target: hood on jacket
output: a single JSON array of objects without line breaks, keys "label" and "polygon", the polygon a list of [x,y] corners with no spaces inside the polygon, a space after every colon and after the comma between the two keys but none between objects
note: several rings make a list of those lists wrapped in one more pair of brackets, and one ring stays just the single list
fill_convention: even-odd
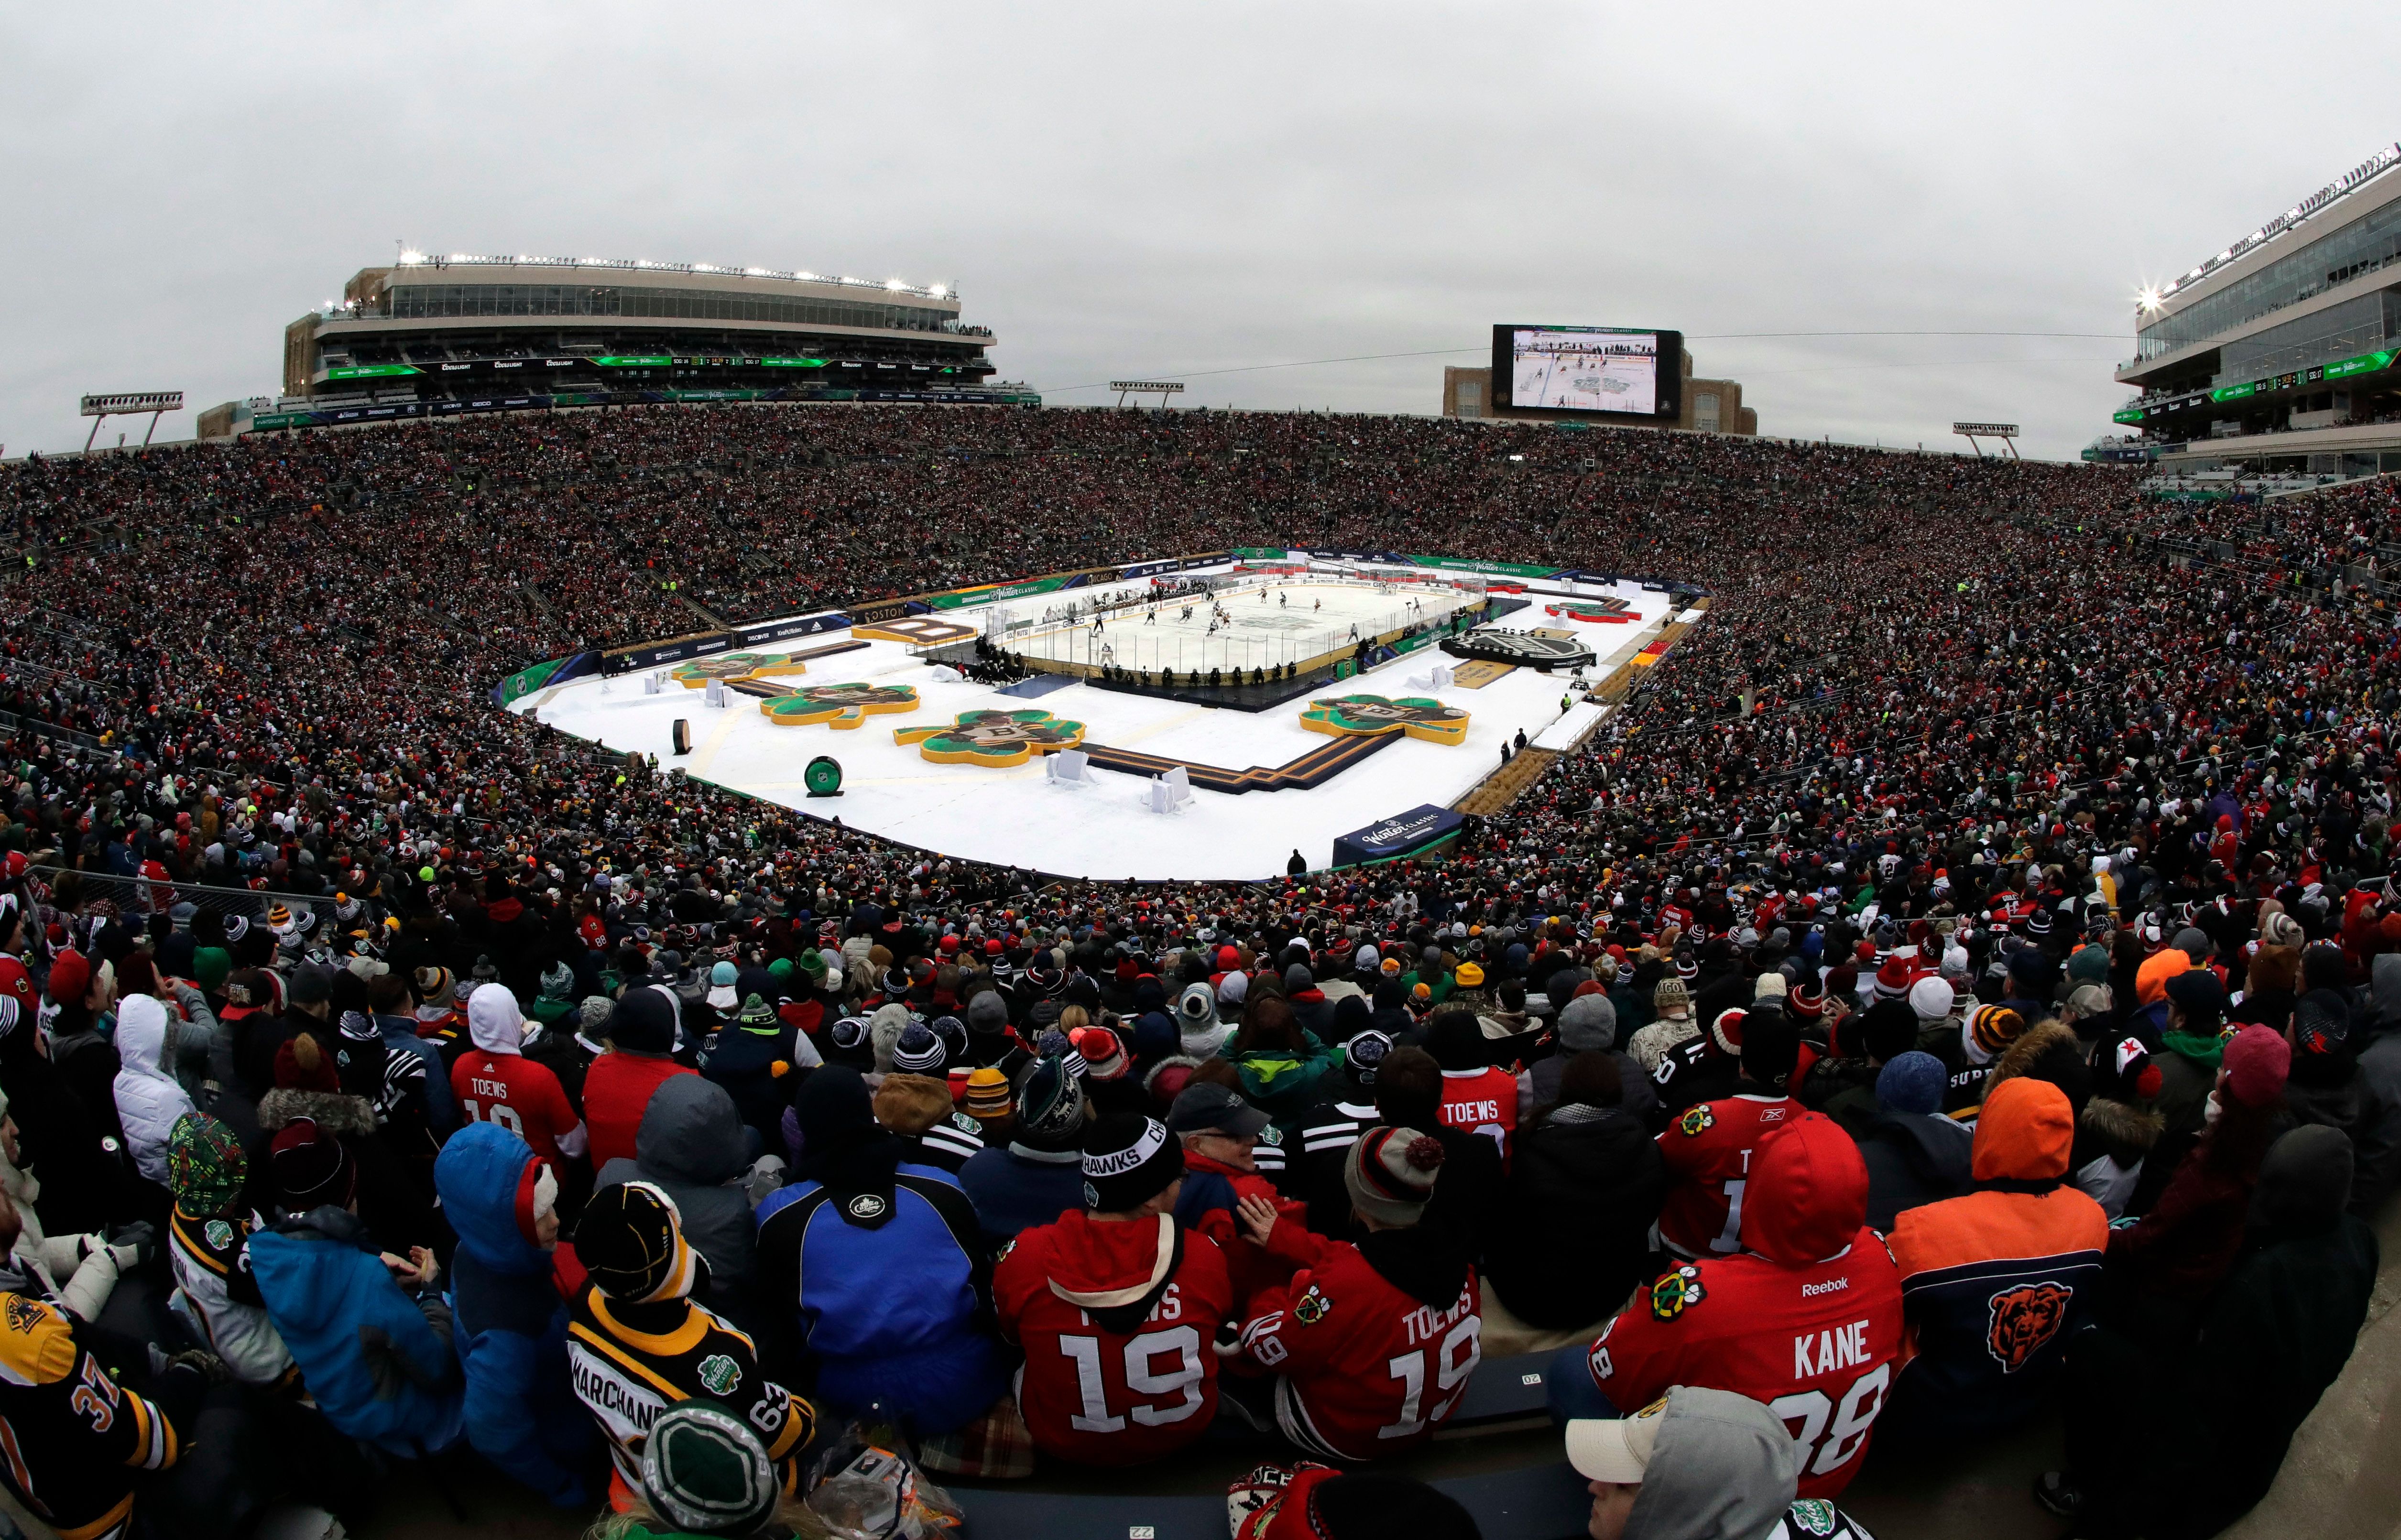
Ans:
[{"label": "hood on jacket", "polygon": [[2387,952],[2378,954],[2371,962],[2369,1024],[2377,1032],[2401,1030],[2401,953]]},{"label": "hood on jacket", "polygon": [[2076,1120],[2066,1094],[2048,1082],[2028,1078],[2010,1080],[1994,1088],[1982,1104],[1974,1134],[1971,1176],[1978,1182],[2000,1180],[2056,1180],[2066,1174],[2073,1145]]},{"label": "hood on jacket", "polygon": [[1739,1226],[1742,1247],[1788,1265],[1806,1265],[1832,1257],[1851,1244],[1865,1222],[1870,1179],[1855,1142],[1838,1124],[1820,1113],[1807,1112],[1763,1143],[1754,1157]]},{"label": "hood on jacket", "polygon": [[524,1021],[514,995],[504,984],[489,983],[477,987],[467,1003],[470,1035],[476,1048],[496,1055],[519,1055],[524,1036]]},{"label": "hood on jacket", "polygon": [[114,1038],[121,1069],[143,1076],[162,1077],[168,1015],[162,1003],[154,997],[138,994],[125,997],[119,1006],[117,1023]]},{"label": "hood on jacket", "polygon": [[272,1132],[302,1117],[313,1119],[323,1132],[338,1136],[363,1136],[376,1132],[378,1125],[372,1105],[364,1097],[336,1093],[277,1087],[259,1097],[255,1114],[260,1128]]},{"label": "hood on jacket", "polygon": [[653,1092],[637,1133],[636,1163],[653,1180],[699,1186],[720,1186],[747,1170],[743,1124],[734,1102],[726,1088],[699,1075],[672,1075]]},{"label": "hood on jacket", "polygon": [[1626,1533],[1648,1540],[1720,1540],[1723,1537],[1765,1535],[1777,1529],[1797,1490],[1801,1448],[1766,1406],[1735,1392],[1679,1385],[1668,1392],[1651,1463],[1626,1521]]},{"label": "hood on jacket", "polygon": [[350,1308],[349,1296],[360,1275],[354,1262],[367,1244],[364,1223],[342,1207],[328,1205],[285,1220],[268,1231],[252,1235],[247,1248],[259,1286],[273,1302],[272,1311],[277,1326],[304,1332],[322,1331]]},{"label": "hood on jacket", "polygon": [[1125,1330],[1139,1323],[1174,1277],[1184,1257],[1185,1238],[1172,1215],[1161,1214],[1153,1224],[1141,1221],[1092,1222],[1062,1227],[1060,1242],[1054,1248],[1050,1289],[1060,1299],[1088,1312],[1107,1330]]},{"label": "hood on jacket", "polygon": [[500,1124],[478,1121],[466,1124],[446,1140],[434,1165],[433,1178],[445,1212],[462,1247],[492,1272],[520,1275],[548,1272],[552,1260],[528,1235],[534,1220],[533,1190],[541,1179],[541,1163],[522,1138]]}]

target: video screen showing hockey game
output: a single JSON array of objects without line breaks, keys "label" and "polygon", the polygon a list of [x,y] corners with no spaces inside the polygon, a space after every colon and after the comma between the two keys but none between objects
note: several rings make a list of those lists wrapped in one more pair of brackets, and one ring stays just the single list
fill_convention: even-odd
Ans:
[{"label": "video screen showing hockey game", "polygon": [[1496,329],[1495,372],[1509,380],[1506,404],[1515,408],[1651,417],[1676,413],[1678,406],[1673,387],[1681,362],[1681,334],[1604,328],[1510,326]]}]

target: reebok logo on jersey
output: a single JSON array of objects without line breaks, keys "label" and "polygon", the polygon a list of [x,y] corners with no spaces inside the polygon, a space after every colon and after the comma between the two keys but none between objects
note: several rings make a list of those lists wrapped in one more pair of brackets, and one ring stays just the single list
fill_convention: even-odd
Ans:
[{"label": "reebok logo on jersey", "polygon": [[1800,1293],[1803,1298],[1811,1298],[1849,1288],[1850,1281],[1847,1275],[1817,1283],[1805,1284],[1801,1287]]}]

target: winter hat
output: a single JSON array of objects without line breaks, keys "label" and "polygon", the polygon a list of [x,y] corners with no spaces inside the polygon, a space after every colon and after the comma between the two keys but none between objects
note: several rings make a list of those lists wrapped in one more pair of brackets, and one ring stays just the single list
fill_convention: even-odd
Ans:
[{"label": "winter hat", "polygon": [[1955,991],[1951,984],[1940,977],[1928,977],[1920,979],[1910,987],[1906,997],[1908,1004],[1916,1017],[1923,1022],[1937,1022],[1947,1017],[1955,1001]]},{"label": "winter hat", "polygon": [[1046,1057],[1037,1062],[1026,1077],[1018,1097],[1019,1138],[1037,1148],[1068,1149],[1086,1122],[1087,1104],[1080,1078],[1070,1072],[1059,1058]]},{"label": "winter hat", "polygon": [[2024,1020],[2018,1012],[1996,1005],[1979,1006],[1969,1017],[1964,1028],[1966,1044],[1981,1056],[1979,1062],[1986,1062],[2005,1051],[2024,1029]]},{"label": "winter hat", "polygon": [[2304,942],[2304,932],[2298,921],[2287,912],[2276,911],[2264,916],[2259,922],[2259,941],[2263,945],[2298,948]]},{"label": "winter hat", "polygon": [[345,1206],[355,1193],[355,1168],[340,1140],[322,1131],[313,1117],[295,1118],[276,1134],[269,1147],[268,1170],[278,1205],[291,1213],[302,1213],[322,1206]]},{"label": "winter hat", "polygon": [[1789,991],[1789,983],[1780,972],[1769,972],[1759,974],[1753,981],[1753,1002],[1781,1002]]},{"label": "winter hat", "polygon": [[592,995],[582,998],[577,1012],[577,1024],[579,1030],[588,1034],[604,1035],[605,1025],[614,1009],[615,1002],[606,995]]},{"label": "winter hat", "polygon": [[947,1059],[947,1051],[941,1041],[927,1026],[911,1021],[899,1034],[892,1047],[891,1061],[895,1072],[935,1075],[940,1072]]},{"label": "winter hat", "polygon": [[989,1123],[1009,1116],[1013,1111],[1008,1079],[997,1068],[987,1066],[973,1070],[967,1077],[963,1105],[966,1111],[980,1122]]},{"label": "winter hat", "polygon": [[1438,1139],[1412,1128],[1369,1128],[1353,1145],[1343,1165],[1345,1187],[1356,1211],[1379,1223],[1396,1227],[1413,1226],[1421,1217],[1446,1155]]},{"label": "winter hat", "polygon": [[2141,1040],[2130,1034],[2120,1034],[2096,1043],[2090,1061],[2095,1094],[2105,1099],[2134,1106],[2156,1098],[2161,1088],[2161,1073]]},{"label": "winter hat", "polygon": [[2292,1024],[2293,1044],[2302,1062],[2343,1057],[2350,1034],[2350,1012],[2340,995],[2332,989],[2320,988],[2303,994],[2295,1006]]},{"label": "winter hat", "polygon": [[1141,1206],[1181,1179],[1187,1167],[1182,1145],[1158,1119],[1121,1112],[1098,1119],[1085,1131],[1080,1144],[1085,1207],[1102,1213],[1124,1213]]},{"label": "winter hat", "polygon": [[2319,1232],[2333,1226],[2341,1215],[2353,1181],[2355,1153],[2351,1139],[2338,1128],[2312,1124],[2292,1130],[2271,1146],[2262,1164],[2252,1206],[2253,1220],[2300,1233]]},{"label": "winter hat", "polygon": [[1720,1014],[1709,1025],[1709,1040],[1718,1053],[1729,1057],[1739,1057],[1747,1013],[1740,1010],[1728,1010]]},{"label": "winter hat", "polygon": [[1486,980],[1482,967],[1474,961],[1461,963],[1453,976],[1461,988],[1469,989],[1480,988]]},{"label": "winter hat", "polygon": [[613,1299],[634,1304],[684,1297],[696,1284],[697,1260],[681,1234],[679,1209],[665,1190],[644,1180],[606,1186],[591,1197],[577,1223],[573,1238],[576,1254],[597,1288]]},{"label": "winter hat", "polygon": [[1756,1083],[1783,1091],[1798,1063],[1800,1042],[1798,1026],[1781,1011],[1763,1006],[1745,1015],[1740,1045],[1741,1072]]},{"label": "winter hat", "polygon": [[1614,1007],[1606,993],[1579,994],[1568,1002],[1557,1015],[1559,1048],[1568,1053],[1611,1049],[1614,1043],[1616,1017]]},{"label": "winter hat", "polygon": [[1894,1112],[1927,1115],[1939,1110],[1947,1077],[1941,1060],[1922,1051],[1910,1050],[1888,1061],[1878,1073],[1874,1093],[1881,1107]]},{"label": "winter hat", "polygon": [[2206,1032],[2215,1030],[2226,1008],[2226,991],[2215,972],[2206,968],[2195,967],[2183,972],[2167,980],[2165,997],[2182,1011],[2186,1018],[2185,1031]]},{"label": "winter hat", "polygon": [[1315,983],[1314,976],[1304,963],[1295,962],[1283,969],[1283,988],[1288,995],[1313,988]]},{"label": "winter hat", "polygon": [[730,1009],[738,1003],[737,981],[738,971],[733,962],[721,960],[713,965],[709,976],[709,986],[706,997],[707,1003],[720,1010]]},{"label": "winter hat", "polygon": [[614,1047],[630,1052],[666,1055],[674,1048],[676,1009],[665,995],[657,988],[642,986],[627,989],[604,1024],[605,1033]]},{"label": "winter hat", "polygon": [[919,1135],[948,1117],[954,1106],[945,1081],[915,1073],[897,1072],[885,1076],[873,1094],[871,1105],[874,1120],[885,1128],[901,1135]]},{"label": "winter hat", "polygon": [[80,1003],[90,991],[91,968],[88,959],[80,952],[70,950],[61,953],[51,963],[46,992],[53,1002],[62,1005]]},{"label": "winter hat", "polygon": [[2090,944],[2079,947],[2069,957],[2066,971],[2071,983],[2079,984],[2106,984],[2109,969],[2109,956],[2106,948],[2096,944]]},{"label": "winter hat", "polygon": [[752,993],[745,997],[734,1019],[747,1030],[774,1031],[776,1028],[778,1019],[775,1006],[761,994]]},{"label": "winter hat", "polygon": [[1180,1035],[1173,1020],[1161,1011],[1150,1010],[1136,1018],[1129,1034],[1120,1034],[1132,1060],[1138,1066],[1154,1064],[1162,1058],[1177,1054],[1181,1047]]},{"label": "winter hat", "polygon": [[339,1095],[341,1091],[338,1070],[314,1034],[305,1032],[278,1044],[273,1059],[274,1088]]},{"label": "winter hat", "polygon": [[1008,1026],[1008,1015],[1007,1003],[996,989],[981,989],[968,1001],[965,1008],[965,1021],[969,1032],[995,1035],[1005,1033]]},{"label": "winter hat", "polygon": [[1179,1031],[1195,1032],[1214,1028],[1217,1023],[1214,998],[1205,983],[1195,983],[1186,987],[1176,997],[1175,1011]]},{"label": "winter hat", "polygon": [[1683,980],[1677,977],[1665,978],[1654,988],[1653,997],[1654,1012],[1659,1017],[1689,1018],[1691,1001],[1690,991]]},{"label": "winter hat", "polygon": [[905,1004],[888,1002],[878,1007],[870,1018],[869,1040],[872,1047],[877,1069],[888,1070],[893,1066],[893,1058],[899,1039],[913,1020],[912,1014]]},{"label": "winter hat", "polygon": [[2223,1053],[2224,1086],[2227,1094],[2248,1108],[2262,1109],[2274,1105],[2283,1096],[2291,1062],[2291,1049],[2283,1036],[2268,1027],[2257,1024],[2245,1027],[2228,1043]]},{"label": "winter hat", "polygon": [[1104,1028],[1092,1027],[1078,1029],[1071,1035],[1076,1050],[1085,1062],[1087,1078],[1103,1081],[1114,1080],[1123,1076],[1131,1066],[1117,1034]]},{"label": "winter hat", "polygon": [[654,1421],[644,1442],[641,1462],[642,1494],[651,1509],[677,1532],[697,1535],[748,1535],[758,1530],[777,1508],[783,1496],[775,1470],[759,1438],[742,1421],[710,1401],[686,1400]]},{"label": "winter hat", "polygon": [[2170,944],[2175,949],[2185,952],[2196,967],[2204,966],[2216,949],[2206,934],[2196,927],[2187,926],[2176,932]]},{"label": "winter hat", "polygon": [[247,1157],[240,1138],[228,1125],[209,1114],[195,1111],[182,1115],[170,1133],[167,1150],[168,1184],[179,1206],[191,1218],[207,1219],[228,1213],[240,1198],[245,1182]]},{"label": "winter hat", "polygon": [[1910,988],[1911,969],[1907,961],[1896,955],[1887,957],[1875,972],[1873,987],[1874,992],[1878,998],[1901,998]]},{"label": "winter hat", "polygon": [[1353,1083],[1363,1088],[1373,1087],[1378,1070],[1393,1046],[1392,1038],[1381,1030],[1368,1029],[1354,1035],[1344,1047],[1346,1072]]}]

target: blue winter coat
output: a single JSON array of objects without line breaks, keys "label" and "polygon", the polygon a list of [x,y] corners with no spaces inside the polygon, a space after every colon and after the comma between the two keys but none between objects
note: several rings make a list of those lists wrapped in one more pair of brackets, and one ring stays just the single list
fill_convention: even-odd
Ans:
[{"label": "blue winter coat", "polygon": [[583,1473],[597,1453],[593,1424],[572,1394],[566,1345],[569,1311],[551,1282],[552,1256],[527,1239],[518,1221],[518,1199],[536,1157],[522,1138],[501,1124],[478,1122],[467,1124],[447,1141],[434,1165],[434,1181],[460,1243],[451,1267],[455,1341],[467,1385],[466,1433],[473,1447],[487,1460],[560,1506],[580,1506],[588,1500]]},{"label": "blue winter coat", "polygon": [[463,1424],[460,1370],[452,1347],[379,1261],[364,1224],[347,1210],[327,1206],[250,1236],[251,1269],[270,1319],[298,1365],[307,1385],[326,1419],[340,1432],[400,1456],[418,1456],[444,1450],[458,1440]]},{"label": "blue winter coat", "polygon": [[937,1167],[902,1163],[885,1185],[845,1192],[808,1180],[776,1191],[759,1207],[759,1264],[778,1307],[797,1309],[801,1332],[819,1365],[819,1400],[847,1412],[879,1404],[891,1416],[909,1418],[920,1437],[947,1433],[983,1414],[1008,1388],[1008,1367],[983,1320],[988,1280],[974,1209],[954,1179]]},{"label": "blue winter coat", "polygon": [[428,1124],[437,1137],[446,1135],[460,1124],[459,1109],[448,1079],[448,1071],[434,1043],[417,1037],[412,1018],[378,1014],[373,1019],[389,1052],[409,1052],[427,1061],[423,1093]]}]

